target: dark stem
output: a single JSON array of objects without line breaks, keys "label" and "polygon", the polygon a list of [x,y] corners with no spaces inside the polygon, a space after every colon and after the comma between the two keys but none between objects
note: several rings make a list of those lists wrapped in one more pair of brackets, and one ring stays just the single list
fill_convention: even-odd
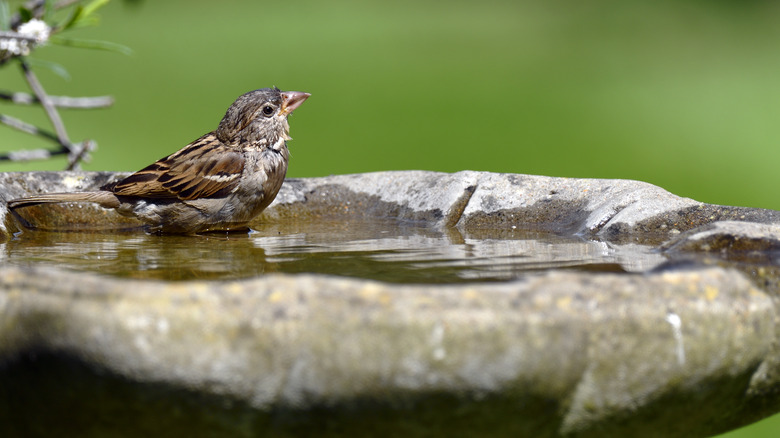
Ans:
[{"label": "dark stem", "polygon": [[91,140],[86,140],[81,143],[76,145],[76,153],[69,154],[69,163],[65,170],[79,170],[79,162],[87,158],[89,152],[95,148],[95,143]]}]

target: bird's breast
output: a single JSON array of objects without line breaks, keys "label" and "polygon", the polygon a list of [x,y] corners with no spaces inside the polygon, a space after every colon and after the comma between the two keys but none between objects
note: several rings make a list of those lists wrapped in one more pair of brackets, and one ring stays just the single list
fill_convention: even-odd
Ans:
[{"label": "bird's breast", "polygon": [[256,205],[246,205],[252,210],[265,208],[271,202],[278,192],[284,180],[287,169],[287,149],[285,148],[281,151],[266,150],[247,152],[244,170],[241,179],[235,193],[244,203]]}]

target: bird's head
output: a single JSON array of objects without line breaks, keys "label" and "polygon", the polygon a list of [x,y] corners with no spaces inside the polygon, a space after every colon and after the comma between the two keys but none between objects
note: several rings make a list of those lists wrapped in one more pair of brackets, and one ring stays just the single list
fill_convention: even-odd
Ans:
[{"label": "bird's head", "polygon": [[274,87],[252,91],[238,97],[234,103],[229,107],[216,132],[217,138],[227,145],[242,145],[258,147],[265,147],[278,150],[284,147],[285,141],[290,139],[287,117],[311,95],[309,93],[293,91],[281,91]]}]

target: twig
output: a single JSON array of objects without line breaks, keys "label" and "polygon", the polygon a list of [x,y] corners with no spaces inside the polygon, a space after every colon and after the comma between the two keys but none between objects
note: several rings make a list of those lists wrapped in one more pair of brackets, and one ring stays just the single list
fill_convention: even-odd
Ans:
[{"label": "twig", "polygon": [[61,155],[66,152],[60,150],[56,151],[50,151],[46,149],[35,149],[33,150],[24,150],[9,152],[5,154],[0,154],[0,161],[12,161],[17,162],[37,160],[43,160],[51,158],[54,155]]},{"label": "twig", "polygon": [[[68,165],[65,170],[77,170],[79,161],[88,161],[89,153],[95,149],[96,145],[94,141],[90,140],[85,140],[84,142],[72,145],[76,154],[71,154],[66,150],[62,148],[55,150],[39,149],[12,151],[0,154],[0,161],[12,161],[16,162],[48,159],[55,156],[69,154]],[[6,116],[0,115],[0,122],[5,123]],[[39,133],[39,135],[49,135],[57,139],[53,134],[47,133]]]},{"label": "twig", "polygon": [[[13,151],[4,154],[0,154],[0,160],[5,161],[26,161],[38,159],[47,159],[54,155],[60,155],[68,153],[67,149],[61,148],[55,151],[51,151],[44,149]],[[33,125],[27,123],[7,115],[0,114],[0,123],[29,134],[44,137],[58,143],[59,141],[55,134],[42,130]]]},{"label": "twig", "polygon": [[[54,150],[40,149],[16,151],[0,154],[0,160],[21,161],[50,158],[55,155],[68,154],[68,170],[78,169],[80,161],[89,159],[89,153],[96,148],[96,143],[90,139],[76,144],[71,143],[57,108],[98,108],[113,105],[113,99],[109,96],[78,98],[63,96],[49,96],[32,70],[24,57],[39,42],[37,38],[13,31],[22,25],[22,15],[29,15],[40,20],[46,10],[47,0],[27,0],[23,7],[29,12],[21,11],[13,15],[10,20],[10,31],[0,31],[0,37],[4,42],[4,47],[11,47],[15,44],[26,50],[3,50],[0,59],[0,67],[11,59],[19,59],[20,66],[33,94],[5,92],[0,91],[0,99],[19,104],[40,104],[44,109],[54,129],[55,133],[49,132],[10,116],[0,114],[0,123],[21,131],[48,139],[58,144],[60,149]],[[81,0],[59,0],[48,5],[56,10],[71,6]],[[47,29],[54,32],[58,29]]]},{"label": "twig", "polygon": [[74,146],[74,150],[69,154],[68,165],[65,170],[80,170],[79,162],[84,161],[89,161],[89,153],[96,148],[96,143],[91,140],[86,140]]},{"label": "twig", "polygon": [[[81,97],[57,96],[49,96],[52,103],[56,108],[81,109],[87,109],[108,107],[113,105],[114,101],[113,97],[109,96]],[[12,102],[16,104],[24,104],[28,105],[37,104],[41,102],[34,96],[27,93],[17,92],[0,91],[0,100],[4,100]]]},{"label": "twig", "polygon": [[0,31],[0,38],[20,40],[32,42],[36,42],[37,38],[36,37],[24,35],[13,31]]},{"label": "twig", "polygon": [[[0,123],[1,123],[18,130],[29,134],[43,137],[53,141],[59,145],[59,139],[55,134],[41,129],[37,127],[10,116],[2,114],[0,114]],[[69,150],[62,148],[64,153]]]},{"label": "twig", "polygon": [[31,88],[43,107],[53,126],[57,135],[58,140],[61,147],[69,151],[71,150],[71,143],[69,139],[63,123],[56,109],[35,75],[24,60],[20,60],[20,64],[26,79]]},{"label": "twig", "polygon": [[[65,148],[60,145],[60,149],[54,150],[41,149],[13,151],[4,154],[0,154],[0,161],[26,161],[43,159],[47,159],[53,156],[68,154],[68,164],[65,170],[77,170],[79,166],[79,161],[88,161],[90,152],[94,150],[96,146],[95,142],[91,140],[86,140],[77,144],[71,144],[71,148]],[[59,144],[59,138],[54,134],[10,116],[0,114],[0,123],[29,134],[46,138]]]}]

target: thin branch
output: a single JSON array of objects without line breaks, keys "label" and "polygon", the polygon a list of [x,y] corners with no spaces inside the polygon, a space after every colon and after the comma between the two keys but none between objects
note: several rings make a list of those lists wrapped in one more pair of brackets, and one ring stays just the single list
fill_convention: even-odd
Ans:
[{"label": "thin branch", "polygon": [[[36,42],[38,41],[36,37],[23,35],[13,31],[0,31],[0,40],[2,40],[3,46],[3,50],[1,51],[2,57],[0,57],[0,65],[3,65],[10,60],[29,54],[31,48],[35,47]],[[15,47],[10,47],[8,40],[12,40],[16,43]]]},{"label": "thin branch", "polygon": [[70,151],[72,145],[69,139],[62,120],[53,104],[35,75],[24,60],[20,60],[20,64],[26,79],[31,88],[43,107],[55,130],[60,146]]},{"label": "thin branch", "polygon": [[[61,148],[56,150],[41,149],[11,151],[6,153],[0,153],[0,161],[9,161],[18,162],[38,160],[45,160],[55,156],[68,154],[67,150]],[[96,147],[95,141],[90,140],[85,141],[74,145],[74,149],[79,151],[69,156],[67,170],[78,170],[78,163],[81,161],[88,161],[89,157],[89,152],[93,151]]]},{"label": "thin branch", "polygon": [[21,40],[23,41],[34,42],[38,41],[36,37],[24,35],[13,31],[0,31],[0,38],[9,39]]},{"label": "thin branch", "polygon": [[[42,149],[13,151],[4,154],[0,154],[0,161],[26,161],[40,159],[47,159],[55,155],[61,155],[69,152],[60,146],[60,149],[53,151]],[[27,123],[7,115],[0,114],[0,123],[29,134],[43,137],[53,141],[59,144],[59,140],[55,134],[42,130],[33,125]]]},{"label": "thin branch", "polygon": [[[59,149],[54,151],[42,149],[14,151],[0,154],[0,160],[23,161],[38,159],[46,159],[56,155],[68,155],[68,170],[78,169],[80,161],[89,159],[89,153],[96,148],[96,143],[90,139],[76,144],[71,143],[57,108],[98,108],[113,105],[113,98],[106,96],[87,98],[76,98],[64,96],[49,96],[23,56],[38,42],[37,38],[23,35],[13,31],[0,31],[0,39],[4,40],[6,46],[12,45],[8,39],[26,49],[23,53],[16,53],[9,50],[4,51],[0,63],[0,67],[11,59],[19,58],[20,66],[33,94],[4,92],[0,91],[0,100],[5,100],[20,104],[40,104],[44,109],[56,133],[49,132],[10,116],[0,114],[0,123],[30,134],[40,136],[59,144]],[[45,12],[46,0],[28,0],[25,4],[25,9],[30,12],[33,18],[41,18]],[[17,29],[22,23],[22,11],[11,16],[10,29]],[[80,0],[59,0],[51,7],[58,9],[69,7]]]},{"label": "thin branch", "polygon": [[[87,109],[108,107],[113,105],[114,101],[113,97],[109,96],[81,97],[57,96],[49,96],[52,103],[56,108],[81,109]],[[36,104],[40,104],[39,99],[32,95],[27,93],[18,92],[0,91],[0,100],[4,100],[12,102],[16,104],[24,104],[29,105]]]},{"label": "thin branch", "polygon": [[0,154],[0,161],[10,161],[19,162],[37,160],[45,160],[50,158],[55,155],[61,155],[65,153],[63,150],[51,151],[45,149],[35,149],[33,150],[26,150],[14,151],[3,154]]},{"label": "thin branch", "polygon": [[80,165],[78,164],[82,161],[89,161],[89,152],[93,151],[96,147],[96,143],[91,140],[86,140],[78,144],[74,145],[75,150],[69,154],[68,165],[65,170],[80,170]]},{"label": "thin branch", "polygon": [[[60,149],[56,150],[40,149],[33,149],[31,150],[22,150],[9,152],[0,154],[0,161],[4,161],[21,162],[37,160],[46,160],[59,155],[66,155],[67,151]],[[94,142],[88,140],[79,144],[81,150],[79,154],[69,158],[69,163],[65,170],[79,170],[78,162],[88,159],[88,151],[94,150]]]},{"label": "thin branch", "polygon": [[[2,114],[0,114],[0,123],[29,134],[44,137],[60,145],[59,138],[53,133],[41,129],[37,127],[10,116]],[[63,148],[65,153],[68,149]]]},{"label": "thin branch", "polygon": [[[80,161],[88,161],[90,152],[96,148],[96,143],[90,139],[77,144],[72,144],[70,148],[65,148],[60,145],[59,149],[55,150],[39,149],[14,151],[3,154],[0,154],[0,161],[24,161],[48,159],[53,156],[68,154],[68,164],[65,170],[78,170]],[[46,138],[53,141],[59,145],[59,138],[54,134],[10,116],[0,114],[0,123],[29,134]]]}]

